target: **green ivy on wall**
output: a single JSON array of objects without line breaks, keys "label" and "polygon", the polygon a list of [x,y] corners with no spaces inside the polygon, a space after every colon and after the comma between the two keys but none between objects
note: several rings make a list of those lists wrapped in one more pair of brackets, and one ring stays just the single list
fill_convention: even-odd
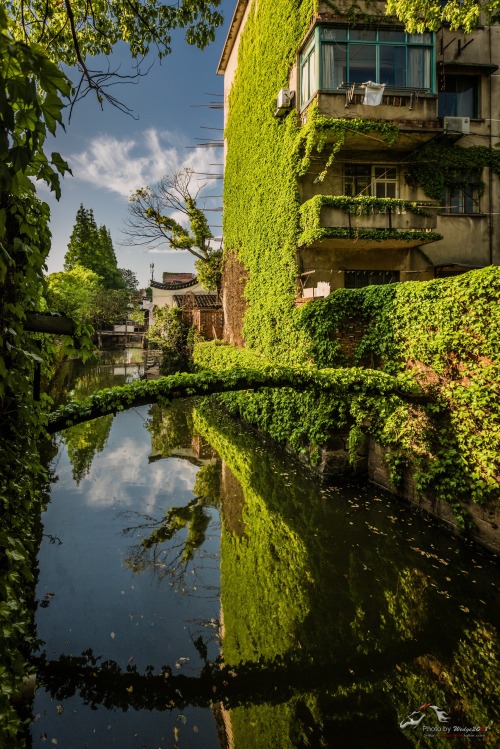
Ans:
[{"label": "green ivy on wall", "polygon": [[224,184],[224,242],[226,251],[235,253],[250,275],[245,292],[248,304],[245,320],[245,337],[248,344],[278,358],[284,363],[295,360],[301,347],[301,337],[291,324],[298,268],[296,258],[299,201],[293,163],[293,155],[298,129],[295,112],[279,120],[273,117],[278,91],[288,84],[289,72],[295,58],[296,52],[316,9],[315,0],[282,0],[277,3],[252,3],[238,50],[238,66],[229,99],[229,114],[225,133],[228,145]]},{"label": "green ivy on wall", "polygon": [[299,129],[294,145],[293,160],[295,173],[298,178],[307,172],[313,155],[322,153],[328,144],[328,154],[324,168],[317,178],[319,182],[323,180],[336,155],[344,145],[349,135],[361,134],[379,140],[382,146],[393,146],[399,135],[399,128],[397,123],[359,118],[349,119],[328,117],[320,113],[317,104],[313,103],[307,111],[307,122]]},{"label": "green ivy on wall", "polygon": [[428,197],[440,201],[446,188],[454,188],[467,184],[476,184],[482,193],[484,186],[481,174],[482,169],[489,167],[495,174],[500,175],[500,151],[484,146],[455,147],[442,144],[430,143],[419,151],[408,168],[406,175],[407,182],[414,187],[420,186]]}]

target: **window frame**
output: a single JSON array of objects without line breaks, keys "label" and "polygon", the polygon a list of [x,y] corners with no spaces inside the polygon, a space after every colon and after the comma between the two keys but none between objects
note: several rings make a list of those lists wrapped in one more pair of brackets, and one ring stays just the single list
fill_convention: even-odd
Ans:
[{"label": "window frame", "polygon": [[[473,101],[472,112],[468,113],[458,113],[458,109],[457,105],[458,101],[457,96],[464,92],[450,91],[443,87],[438,93],[438,117],[442,118],[447,117],[468,117],[471,119],[481,119],[481,102],[482,76],[478,74],[446,73],[443,79],[444,86],[446,86],[446,80],[453,79],[456,85],[456,81],[472,80],[474,85],[472,86],[473,94]],[[444,112],[444,95],[455,96],[455,100],[452,112]]]},{"label": "window frame", "polygon": [[[446,187],[442,199],[443,204],[440,211],[440,215],[445,216],[476,216],[481,214],[480,200],[481,196],[480,184],[476,181],[472,181],[452,187]],[[477,210],[466,210],[470,205],[475,206]],[[454,200],[458,210],[454,210]]]},{"label": "window frame", "polygon": [[[338,91],[340,83],[357,83],[351,79],[350,62],[354,47],[370,46],[375,48],[375,67],[373,81],[379,83],[387,83],[380,80],[381,48],[398,48],[404,50],[405,61],[404,72],[404,83],[388,84],[394,90],[405,88],[428,89],[429,94],[436,94],[435,35],[432,31],[421,34],[410,34],[403,29],[371,28],[360,29],[341,25],[335,25],[319,23],[307,38],[299,55],[299,70],[300,108],[303,109],[318,91]],[[324,46],[345,45],[346,49],[346,60],[345,65],[349,80],[343,81],[338,81],[333,85],[326,85],[324,65]],[[429,58],[428,69],[429,85],[408,84],[410,74],[408,65],[409,51],[416,49],[429,50]],[[310,43],[314,43],[316,51],[316,90],[309,88],[307,100],[302,96],[302,72],[307,58],[310,54]],[[399,33],[405,38],[400,41],[380,39],[380,36],[391,31]],[[321,35],[323,30],[338,31],[340,36],[344,35],[344,39],[324,39]],[[372,32],[376,37],[372,40],[357,39],[353,37],[364,32]],[[335,82],[335,72],[332,77]],[[425,37],[429,39],[424,41]]]},{"label": "window frame", "polygon": [[[399,165],[395,164],[383,164],[375,163],[375,164],[344,162],[342,173],[342,184],[343,194],[352,197],[366,196],[379,197],[387,197],[387,195],[381,196],[377,196],[376,184],[382,184],[386,185],[391,184],[395,185],[394,195],[388,197],[399,199],[400,187],[400,178],[401,174]],[[349,179],[357,180],[357,175],[350,175],[346,174],[346,167],[349,167],[370,169],[370,181],[368,185],[369,193],[366,188],[360,191],[359,190],[352,195],[345,189]],[[395,170],[396,175],[393,179],[383,175],[377,178],[376,173],[376,169],[390,170]]]}]

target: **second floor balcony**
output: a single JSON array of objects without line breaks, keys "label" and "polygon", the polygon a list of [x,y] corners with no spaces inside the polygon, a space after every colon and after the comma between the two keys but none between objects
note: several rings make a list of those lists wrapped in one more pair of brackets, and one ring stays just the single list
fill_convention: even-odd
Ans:
[{"label": "second floor balcony", "polygon": [[331,196],[317,195],[303,204],[301,208],[301,224],[303,230],[299,240],[299,246],[306,247],[311,245],[332,249],[350,246],[360,249],[395,249],[415,247],[442,239],[441,235],[434,231],[437,224],[437,207],[430,204],[419,204],[397,199],[368,197]]}]

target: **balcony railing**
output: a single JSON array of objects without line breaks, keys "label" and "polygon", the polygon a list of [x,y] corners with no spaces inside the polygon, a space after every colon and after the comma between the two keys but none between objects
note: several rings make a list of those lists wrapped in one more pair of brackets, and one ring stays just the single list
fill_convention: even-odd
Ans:
[{"label": "balcony railing", "polygon": [[328,196],[317,195],[302,205],[301,214],[303,232],[299,241],[300,246],[308,246],[319,243],[324,244],[328,239],[328,244],[334,246],[344,246],[355,241],[361,243],[364,248],[385,246],[386,248],[411,247],[439,240],[443,237],[432,230],[437,226],[437,207],[430,204],[419,204],[397,199],[368,197]]}]

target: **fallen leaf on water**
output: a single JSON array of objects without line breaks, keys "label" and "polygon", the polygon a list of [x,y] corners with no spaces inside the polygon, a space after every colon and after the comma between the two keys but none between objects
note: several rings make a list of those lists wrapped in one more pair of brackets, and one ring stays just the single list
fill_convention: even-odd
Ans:
[{"label": "fallen leaf on water", "polygon": [[57,705],[56,708],[58,714],[62,714],[64,711],[64,707],[61,705]]},{"label": "fallen leaf on water", "polygon": [[126,688],[126,691],[130,693],[134,692],[133,691],[133,687],[131,684],[131,686]]},{"label": "fallen leaf on water", "polygon": [[115,632],[111,632],[110,635],[112,639],[115,639],[116,635]]}]

